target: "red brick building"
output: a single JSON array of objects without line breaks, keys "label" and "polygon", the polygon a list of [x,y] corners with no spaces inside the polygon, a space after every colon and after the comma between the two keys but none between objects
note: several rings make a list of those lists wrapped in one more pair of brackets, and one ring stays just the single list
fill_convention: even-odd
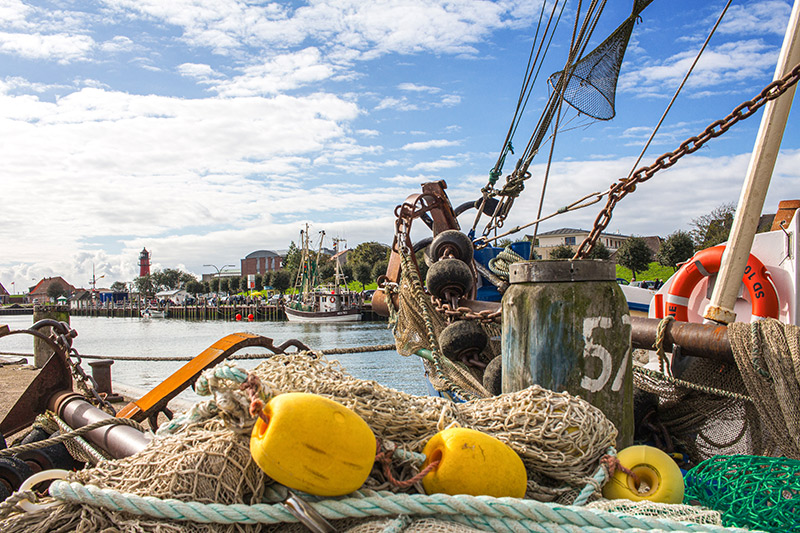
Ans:
[{"label": "red brick building", "polygon": [[266,250],[260,250],[251,253],[241,260],[241,276],[244,277],[249,275],[264,274],[268,272],[281,269],[283,265],[284,257],[274,251]]}]

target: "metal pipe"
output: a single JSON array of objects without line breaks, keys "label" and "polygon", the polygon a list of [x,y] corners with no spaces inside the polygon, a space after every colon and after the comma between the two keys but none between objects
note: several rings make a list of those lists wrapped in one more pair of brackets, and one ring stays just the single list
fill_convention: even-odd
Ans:
[{"label": "metal pipe", "polygon": [[[733,311],[762,210],[787,121],[796,87],[794,86],[779,98],[766,104],[737,209],[727,246],[723,256],[717,282],[704,315],[706,319],[725,324],[733,322],[737,316]],[[777,65],[774,79],[780,79],[800,61],[800,0],[795,0]]]},{"label": "metal pipe", "polygon": [[[120,458],[130,456],[142,450],[150,441],[146,434],[130,426],[118,425],[100,427],[85,434],[85,438],[108,453],[114,458]],[[50,409],[55,412],[71,427],[78,428],[106,419],[114,417],[90,404],[81,396],[70,391],[55,395],[50,400]]]},{"label": "metal pipe", "polygon": [[[726,325],[701,324],[675,321],[671,321],[665,326],[663,345],[665,352],[672,352],[675,345],[680,346],[682,355],[698,357],[731,364],[735,362]],[[661,320],[634,316],[630,317],[632,329],[632,348],[653,350]]]}]

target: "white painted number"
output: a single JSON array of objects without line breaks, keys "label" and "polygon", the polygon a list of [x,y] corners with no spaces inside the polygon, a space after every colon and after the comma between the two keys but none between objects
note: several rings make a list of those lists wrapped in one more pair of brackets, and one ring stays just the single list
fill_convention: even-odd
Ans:
[{"label": "white painted number", "polygon": [[[585,341],[584,358],[595,357],[601,361],[602,369],[599,376],[595,378],[584,375],[579,386],[593,393],[602,390],[609,380],[613,369],[613,358],[606,348],[593,342],[593,330],[598,327],[608,329],[613,325],[610,317],[588,317],[584,319],[583,334]],[[612,383],[612,391],[619,391],[623,384],[630,356],[630,349],[627,349],[621,364]],[[628,315],[622,315],[623,324],[630,324]]]}]

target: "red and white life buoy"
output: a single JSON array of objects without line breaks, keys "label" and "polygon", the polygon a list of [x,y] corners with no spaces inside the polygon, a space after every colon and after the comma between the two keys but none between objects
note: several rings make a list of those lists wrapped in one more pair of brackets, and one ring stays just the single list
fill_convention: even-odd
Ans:
[{"label": "red and white life buoy", "polygon": [[335,301],[335,296],[330,296],[329,298],[329,302],[334,303]]},{"label": "red and white life buoy", "polygon": [[[720,267],[725,245],[719,245],[698,252],[686,263],[682,265],[674,277],[666,298],[665,307],[666,315],[672,316],[679,321],[688,321],[688,309],[689,299],[695,286],[705,277],[718,272]],[[750,254],[742,280],[749,293],[752,308],[751,315],[756,319],[769,317],[778,319],[780,307],[778,295],[769,273],[763,263],[755,255]]]}]

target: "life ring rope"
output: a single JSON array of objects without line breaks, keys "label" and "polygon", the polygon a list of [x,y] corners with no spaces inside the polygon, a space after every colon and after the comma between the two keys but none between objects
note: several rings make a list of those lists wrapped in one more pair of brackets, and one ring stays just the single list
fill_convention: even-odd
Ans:
[{"label": "life ring rope", "polygon": [[[665,316],[672,316],[679,321],[688,321],[688,309],[690,297],[694,289],[701,280],[719,271],[723,254],[725,250],[725,245],[718,245],[698,252],[686,263],[682,265],[675,276],[664,301]],[[752,319],[779,318],[780,302],[779,297],[769,272],[761,261],[750,253],[742,280],[749,293],[752,309]]]}]

